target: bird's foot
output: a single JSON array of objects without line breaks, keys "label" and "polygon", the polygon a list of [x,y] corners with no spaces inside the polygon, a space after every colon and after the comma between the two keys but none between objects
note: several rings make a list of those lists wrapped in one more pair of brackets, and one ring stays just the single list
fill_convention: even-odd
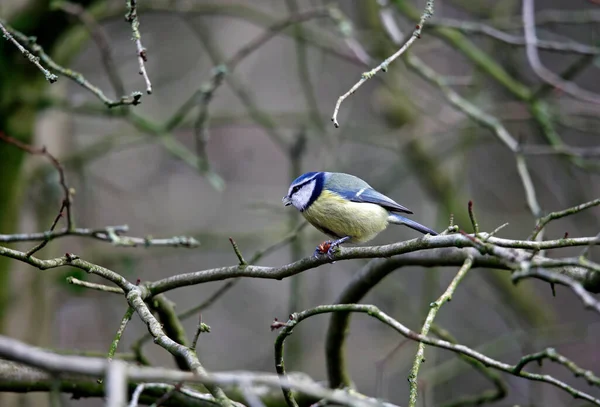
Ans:
[{"label": "bird's foot", "polygon": [[328,258],[332,260],[336,251],[338,246],[351,238],[347,236],[340,239],[333,241],[326,241],[317,247],[314,254],[315,257],[319,257],[322,254],[327,254]]},{"label": "bird's foot", "polygon": [[317,246],[314,252],[313,257],[317,258],[321,256],[320,255],[324,254],[328,254],[329,256],[329,251],[333,242],[334,241],[329,240],[324,242]]}]

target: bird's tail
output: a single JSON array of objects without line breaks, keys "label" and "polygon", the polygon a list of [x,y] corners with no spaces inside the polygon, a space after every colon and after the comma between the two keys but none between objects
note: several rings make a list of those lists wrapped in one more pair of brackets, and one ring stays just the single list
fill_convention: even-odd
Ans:
[{"label": "bird's tail", "polygon": [[434,236],[439,234],[433,230],[414,221],[398,214],[394,213],[390,213],[388,218],[388,222],[395,224],[404,225],[408,227],[418,231],[424,234],[429,234]]}]

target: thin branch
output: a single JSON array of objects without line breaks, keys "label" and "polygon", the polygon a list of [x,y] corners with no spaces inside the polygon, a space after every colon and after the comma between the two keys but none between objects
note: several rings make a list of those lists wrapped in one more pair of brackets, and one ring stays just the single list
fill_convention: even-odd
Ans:
[{"label": "thin branch", "polygon": [[[45,52],[41,46],[37,44],[34,37],[29,37],[24,34],[17,31],[8,26],[5,26],[7,31],[11,34],[27,47],[31,53],[41,60],[49,67],[61,75],[67,77],[92,93],[105,104],[108,108],[125,105],[136,105],[140,104],[140,99],[142,95],[140,92],[134,92],[127,96],[123,96],[118,100],[112,100],[105,95],[100,88],[93,85],[80,73],[64,67],[58,64]],[[0,20],[0,24],[2,24],[3,20]]]},{"label": "thin branch", "polygon": [[522,9],[523,25],[526,43],[526,54],[530,65],[534,72],[545,82],[573,97],[591,103],[600,104],[600,95],[588,91],[579,87],[571,81],[566,81],[548,69],[542,64],[538,51],[538,40],[536,35],[535,18],[535,11],[534,0],[522,0]]},{"label": "thin branch", "polygon": [[477,236],[479,233],[479,226],[475,216],[473,205],[473,202],[470,200],[468,203],[468,212],[471,223],[473,229],[473,233]]},{"label": "thin branch", "polygon": [[521,372],[524,367],[528,364],[535,361],[541,365],[543,360],[548,359],[554,362],[562,365],[571,371],[575,377],[581,377],[585,378],[589,385],[600,387],[600,378],[588,370],[583,369],[578,366],[572,361],[556,352],[556,350],[552,348],[548,348],[543,351],[533,354],[524,356],[514,368],[514,372],[517,373]]},{"label": "thin branch", "polygon": [[211,100],[212,96],[221,84],[226,75],[232,72],[243,60],[281,32],[293,25],[321,17],[327,17],[328,13],[326,9],[319,8],[296,14],[274,23],[265,30],[262,34],[250,41],[224,62],[214,67],[211,74],[211,78],[202,85],[199,90],[195,92],[189,100],[183,104],[173,116],[165,123],[165,128],[169,130],[174,128],[179,125],[191,108],[200,103],[201,112],[200,115],[208,115],[202,112],[207,111],[207,106]]},{"label": "thin branch", "polygon": [[97,229],[83,228],[63,229],[56,231],[32,233],[14,234],[4,235],[0,234],[0,242],[9,243],[16,242],[52,240],[68,236],[73,236],[90,238],[111,243],[116,246],[121,247],[172,247],[195,248],[201,244],[194,238],[185,236],[177,236],[169,238],[154,238],[150,236],[144,238],[140,237],[124,236],[121,234],[129,231],[128,225],[119,225],[117,226],[108,226],[104,228]]},{"label": "thin branch", "polygon": [[[309,120],[315,127],[320,137],[325,139],[326,133],[325,125],[319,112],[319,101],[315,93],[314,88],[309,69],[309,62],[306,43],[303,33],[303,26],[295,23],[294,27],[295,37],[296,65],[300,88],[304,97],[305,103],[305,108],[308,112]],[[291,15],[295,15],[299,13],[298,0],[286,0],[287,8]],[[331,7],[328,14],[331,19],[332,17]]]},{"label": "thin branch", "polygon": [[131,319],[131,318],[135,310],[131,307],[128,307],[122,319],[118,329],[112,342],[109,350],[107,358],[109,361],[113,360],[114,355],[115,355],[118,345],[127,325]]},{"label": "thin branch", "polygon": [[583,303],[585,308],[593,310],[600,314],[600,302],[597,300],[584,288],[582,284],[566,275],[539,268],[533,269],[514,272],[511,276],[513,282],[516,283],[523,279],[530,278],[537,278],[552,284],[560,284],[568,287],[580,298]]},{"label": "thin branch", "polygon": [[199,337],[201,333],[209,333],[210,331],[210,326],[207,325],[202,322],[202,317],[200,313],[199,318],[199,322],[197,327],[196,332],[192,341],[191,348],[195,350],[196,350]]},{"label": "thin branch", "polygon": [[101,55],[101,59],[108,77],[117,95],[125,94],[125,89],[123,83],[119,75],[116,64],[112,55],[109,39],[104,29],[88,11],[84,7],[79,4],[67,1],[56,2],[56,7],[69,14],[78,18],[88,31],[96,44]]},{"label": "thin branch", "polygon": [[171,389],[167,392],[165,393],[150,406],[151,407],[159,407],[169,400],[169,399],[175,395],[175,393],[179,392],[182,386],[182,383],[178,383]]},{"label": "thin branch", "polygon": [[362,74],[361,79],[356,84],[352,86],[350,90],[338,98],[331,119],[337,129],[339,126],[337,116],[342,102],[351,95],[368,80],[375,76],[380,71],[386,72],[389,65],[405,52],[414,42],[421,37],[421,33],[424,25],[429,18],[433,16],[434,12],[434,6],[435,0],[428,0],[424,11],[416,28],[406,42],[402,45],[398,51],[388,58],[375,68]]},{"label": "thin branch", "polygon": [[[561,24],[568,25],[576,25],[595,24],[600,22],[600,10],[592,8],[587,9],[573,10],[560,9],[560,10],[545,9],[537,12],[535,22],[537,26]],[[523,19],[519,17],[507,17],[493,22],[499,25],[510,29],[522,27],[523,25]]]},{"label": "thin branch", "polygon": [[[443,404],[443,407],[456,407],[479,406],[496,401],[498,401],[506,397],[508,390],[506,382],[502,378],[502,376],[495,371],[487,367],[480,362],[459,353],[458,357],[478,371],[494,385],[494,390],[487,390],[478,395],[461,397],[455,400]],[[435,335],[444,340],[456,344],[456,339],[446,330],[436,325],[432,325],[431,330]]]},{"label": "thin branch", "polygon": [[[430,328],[441,306],[445,303],[451,300],[454,293],[458,285],[473,265],[473,257],[468,257],[444,293],[434,302],[430,304],[430,310],[428,314],[421,330],[421,335],[425,336],[428,335]],[[417,402],[418,390],[418,381],[417,379],[420,366],[424,360],[425,345],[420,341],[411,371],[408,378],[410,388],[409,393],[409,407],[415,407]]]},{"label": "thin branch", "polygon": [[594,200],[560,211],[552,212],[545,216],[538,218],[535,228],[528,240],[532,240],[536,239],[538,235],[542,232],[545,226],[552,221],[568,216],[572,215],[587,209],[600,205],[600,198]]},{"label": "thin branch", "polygon": [[406,338],[428,345],[452,351],[458,354],[464,355],[480,362],[484,365],[525,379],[547,383],[564,391],[570,394],[574,397],[586,400],[596,405],[600,405],[600,400],[561,381],[551,376],[527,372],[522,370],[516,371],[517,364],[514,366],[494,359],[472,349],[464,345],[451,343],[447,341],[433,338],[413,331],[372,305],[352,304],[339,304],[335,305],[324,305],[293,314],[291,319],[286,323],[284,329],[288,327],[295,327],[299,323],[313,316],[328,313],[363,313],[380,321],[387,325]]},{"label": "thin branch", "polygon": [[131,24],[132,31],[137,50],[137,55],[139,66],[139,74],[142,75],[146,83],[146,90],[147,94],[152,94],[152,86],[146,70],[145,63],[147,60],[147,50],[143,47],[139,30],[139,20],[137,12],[137,0],[127,0],[127,7],[128,11],[124,18]]},{"label": "thin branch", "polygon": [[[148,330],[154,338],[154,342],[168,351],[174,356],[185,361],[189,369],[196,375],[200,377],[206,376],[207,372],[201,364],[195,351],[183,345],[176,342],[167,336],[158,320],[154,316],[142,298],[142,291],[139,287],[135,287],[127,293],[127,300],[130,306],[134,308],[142,320],[147,326]],[[208,390],[223,407],[231,407],[232,403],[219,386],[212,384],[205,384]]]},{"label": "thin branch", "polygon": [[562,155],[580,158],[599,157],[600,155],[600,146],[596,147],[577,147],[565,145],[556,146],[540,145],[520,145],[521,153],[525,155]]},{"label": "thin branch", "polygon": [[344,39],[349,49],[353,52],[357,59],[359,61],[365,66],[370,65],[372,61],[371,57],[361,44],[356,39],[352,21],[335,5],[331,4],[329,7],[329,15],[335,24],[337,29]]},{"label": "thin branch", "polygon": [[[211,306],[219,299],[223,296],[240,281],[240,278],[233,278],[228,281],[219,288],[201,303],[177,315],[178,320],[185,320],[195,315],[201,314],[205,310]],[[283,247],[296,239],[303,228],[309,223],[303,221],[297,228],[287,235],[280,241],[256,252],[250,260],[248,264],[253,264],[257,262],[263,257]],[[153,337],[149,333],[135,340],[132,348],[140,354],[142,345]]]},{"label": "thin branch", "polygon": [[11,31],[13,31],[10,27],[6,28],[3,24],[5,24],[4,21],[0,20],[0,30],[3,34],[3,36],[6,40],[10,41],[18,48],[21,53],[27,57],[29,61],[33,63],[44,75],[48,82],[53,83],[57,81],[58,77],[42,66],[39,61],[41,59],[30,52],[22,45],[11,35]]},{"label": "thin branch", "polygon": [[230,236],[229,240],[237,257],[239,261],[239,266],[244,266],[248,264],[243,257],[243,256],[236,242]]},{"label": "thin branch", "polygon": [[[63,208],[66,212],[67,230],[71,230],[73,227],[73,219],[71,210],[72,200],[72,192],[66,183],[65,172],[63,167],[57,158],[48,152],[45,146],[40,148],[35,148],[5,134],[0,131],[0,140],[12,145],[31,155],[41,155],[47,157],[58,173],[60,185],[63,191],[63,199],[59,213],[50,230],[51,233],[62,215]],[[32,254],[43,247],[48,241],[46,238],[44,242],[38,249],[32,251]]]},{"label": "thin branch", "polygon": [[[135,389],[133,393],[128,407],[137,407],[140,402],[140,398],[145,390],[164,389],[165,391],[161,397],[157,400],[156,404],[160,401],[164,404],[168,399],[164,398],[169,394],[169,399],[174,395],[173,392],[175,391],[193,399],[205,401],[209,405],[214,406],[219,404],[215,402],[215,399],[211,395],[197,391],[193,389],[186,387],[164,383],[140,383]],[[234,406],[239,407],[244,407],[239,403],[234,403]]]},{"label": "thin branch", "polygon": [[[251,265],[241,268],[237,266],[224,267],[171,276],[154,282],[148,283],[147,287],[152,293],[156,294],[184,286],[239,277],[278,279],[286,278],[304,271],[335,261],[362,258],[373,258],[397,256],[419,250],[448,247],[478,247],[479,243],[473,241],[472,238],[456,234],[450,235],[428,236],[403,242],[380,246],[366,247],[344,247],[335,254],[332,259],[318,258],[305,258],[290,264],[279,267],[264,267]],[[512,241],[493,237],[488,239],[488,243],[495,249],[494,255],[502,254],[493,263],[495,267],[506,268],[514,268],[518,259],[531,260],[531,267],[566,267],[564,272],[571,273],[575,279],[585,278],[579,273],[581,269],[595,270],[595,266],[582,264],[578,259],[564,259],[560,261],[537,256],[532,259],[529,252],[512,249],[506,252],[502,252],[503,246],[496,246],[496,241],[508,247],[526,248],[532,250],[538,250],[576,245],[584,246],[591,243],[600,244],[595,237],[575,239],[561,239],[553,241],[540,242],[526,241]],[[413,261],[425,264],[424,258],[412,259],[406,257],[407,265]],[[436,264],[441,265],[448,264],[440,258],[436,261],[429,256],[432,265]],[[484,260],[478,256],[476,262]],[[480,234],[483,239],[488,235]]]},{"label": "thin branch", "polygon": [[206,154],[206,146],[210,137],[208,129],[209,111],[210,104],[216,91],[222,84],[225,78],[234,92],[242,101],[255,121],[262,125],[275,143],[281,148],[285,148],[285,141],[282,135],[276,131],[274,122],[257,108],[250,95],[231,75],[236,66],[244,59],[282,31],[294,24],[298,24],[319,17],[328,17],[326,9],[317,8],[303,13],[299,13],[281,21],[275,23],[264,32],[237,51],[234,55],[224,62],[217,49],[211,46],[207,40],[209,33],[203,26],[196,23],[192,26],[193,31],[199,32],[199,37],[203,42],[208,53],[217,65],[212,70],[211,76],[175,113],[165,124],[165,131],[170,131],[181,123],[187,114],[194,106],[199,105],[200,109],[194,125],[194,131],[197,155],[197,168],[206,175],[213,186],[218,190],[223,188],[224,183],[221,177],[211,171],[208,158]]},{"label": "thin branch", "polygon": [[[291,314],[287,323],[283,325],[283,328],[276,338],[274,345],[274,350],[275,366],[277,374],[282,378],[286,379],[286,371],[283,358],[284,354],[284,343],[286,338],[292,333],[293,329],[301,320],[297,320],[295,314]],[[291,390],[291,389],[282,387],[283,396],[286,402],[289,407],[298,407],[298,404],[295,399]],[[271,325],[271,330],[276,329],[280,326],[277,324],[275,325]]]},{"label": "thin branch", "polygon": [[524,155],[518,152],[515,155],[517,171],[520,177],[524,190],[527,204],[534,218],[537,219],[542,215],[542,209],[538,199],[534,184],[528,167]]},{"label": "thin branch", "polygon": [[75,285],[81,287],[83,287],[98,291],[102,291],[108,293],[119,294],[123,294],[123,290],[117,287],[111,287],[103,284],[91,283],[87,281],[80,280],[70,275],[67,279],[67,283]]},{"label": "thin branch", "polygon": [[464,113],[475,122],[492,131],[499,140],[511,151],[515,154],[516,166],[521,180],[528,204],[533,216],[537,219],[541,215],[541,210],[530,174],[524,158],[519,152],[519,142],[510,134],[506,128],[497,118],[486,113],[477,106],[461,96],[446,83],[445,79],[440,76],[422,61],[414,55],[408,54],[404,57],[407,65],[424,79],[438,87],[443,93],[451,104]]},{"label": "thin branch", "polygon": [[[484,23],[472,21],[465,21],[448,18],[434,18],[427,24],[433,27],[451,27],[468,34],[479,33],[502,42],[512,45],[525,46],[528,44],[525,38],[507,33]],[[578,43],[573,41],[567,42],[539,40],[534,44],[538,49],[542,49],[546,51],[577,54],[584,55],[596,55],[600,54],[600,48]]]},{"label": "thin branch", "polygon": [[[5,360],[0,360],[0,390],[6,392],[31,394],[31,392],[46,393],[53,391],[57,388],[60,393],[73,399],[96,398],[101,401],[106,395],[105,386],[99,384],[91,377],[76,374],[64,375],[58,375],[25,365],[26,364]],[[176,394],[160,407],[218,407],[219,405],[210,394],[197,392],[189,388],[183,388],[182,392]],[[169,384],[163,384],[163,386],[149,386],[144,394],[140,394],[137,400],[138,404],[150,405],[174,386]],[[128,392],[132,397],[140,381],[131,379],[128,388]],[[281,391],[276,387],[271,390],[270,394],[278,396]],[[136,365],[131,363],[128,368]]]},{"label": "thin branch", "polygon": [[110,360],[107,366],[106,373],[106,407],[122,407],[126,405],[127,399],[127,363],[120,360]]},{"label": "thin branch", "polygon": [[[291,314],[288,321],[284,323],[280,322],[275,319],[271,326],[271,331],[283,328],[277,337],[274,344],[275,366],[281,382],[281,388],[285,401],[289,407],[297,407],[299,406],[295,399],[291,388],[285,384],[289,381],[289,377],[286,372],[283,359],[284,349],[284,343],[287,337],[291,335],[294,327],[305,319],[313,315],[309,310]],[[396,407],[388,403],[384,403],[376,399],[362,395],[356,394],[363,400],[372,405],[377,405],[381,407]],[[317,405],[321,406],[328,404],[326,399],[322,399]],[[320,308],[329,306],[321,306]]]},{"label": "thin branch", "polygon": [[[564,143],[555,128],[555,119],[547,103],[533,97],[534,92],[507,72],[505,68],[501,65],[489,54],[483,51],[467,37],[457,30],[449,27],[431,27],[432,34],[442,39],[461,53],[478,68],[497,82],[517,98],[527,104],[530,113],[544,136],[552,146],[563,146]],[[418,20],[419,12],[410,2],[398,0],[394,2],[396,8],[412,20]],[[570,162],[578,167],[587,168],[587,163],[581,160],[571,158]]]},{"label": "thin branch", "polygon": [[[595,272],[600,270],[600,265],[577,258],[551,259],[541,256],[533,256],[526,250],[537,250],[575,246],[600,245],[600,240],[595,237],[561,239],[543,242],[510,240],[491,237],[485,244],[469,235],[449,234],[448,235],[426,236],[402,242],[379,246],[363,247],[345,247],[338,250],[332,259],[310,257],[279,267],[266,267],[250,265],[245,267],[232,266],[176,275],[152,282],[145,283],[146,296],[156,295],[180,287],[212,281],[217,281],[239,277],[274,279],[283,279],[307,270],[335,261],[362,258],[377,258],[397,256],[397,260],[407,265],[446,266],[462,264],[466,254],[459,249],[467,247],[475,247],[479,251],[486,247],[485,253],[475,253],[475,267],[484,266],[519,270],[521,261],[527,261],[530,267],[542,267],[558,269],[583,283],[588,290],[594,291],[600,289],[594,285],[589,285],[588,271]],[[114,282],[128,293],[132,284],[116,273],[103,267],[87,262],[72,254],[48,260],[42,260],[19,251],[0,246],[0,256],[12,258],[29,264],[42,270],[60,267],[72,266],[100,276]],[[421,255],[412,252],[453,247],[457,250]],[[487,234],[480,233],[480,238],[485,239]]]},{"label": "thin branch", "polygon": [[[339,390],[331,390],[321,385],[304,375],[299,376],[291,375],[285,380],[281,380],[277,375],[243,371],[232,373],[223,373],[217,372],[201,374],[172,369],[142,366],[127,364],[127,377],[133,381],[176,383],[182,382],[191,383],[202,383],[208,386],[242,386],[263,385],[276,388],[282,385],[318,399],[326,399],[338,404],[355,407],[381,407],[381,403]],[[74,374],[97,377],[106,373],[108,363],[105,358],[59,355],[40,348],[28,345],[20,341],[0,335],[0,357],[33,366],[49,372],[60,372],[66,374]],[[239,403],[234,403],[234,407],[241,407]]]}]

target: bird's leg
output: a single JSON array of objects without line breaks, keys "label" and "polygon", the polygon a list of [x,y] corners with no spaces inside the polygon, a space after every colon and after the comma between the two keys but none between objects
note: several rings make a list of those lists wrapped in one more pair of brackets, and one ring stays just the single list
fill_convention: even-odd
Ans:
[{"label": "bird's leg", "polygon": [[327,254],[330,259],[332,259],[336,248],[341,244],[349,240],[351,236],[346,236],[342,238],[341,238],[330,243],[329,249],[327,250]]}]

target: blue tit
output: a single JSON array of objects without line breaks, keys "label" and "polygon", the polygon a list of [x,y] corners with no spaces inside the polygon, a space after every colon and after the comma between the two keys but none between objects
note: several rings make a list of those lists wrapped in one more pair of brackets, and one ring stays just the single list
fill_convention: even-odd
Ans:
[{"label": "blue tit", "polygon": [[[403,213],[412,214],[413,212],[386,196],[376,191],[367,183],[358,177],[344,173],[324,172],[308,172],[295,179],[290,186],[287,194],[282,200],[285,206],[292,205],[302,213],[306,220],[319,230],[336,240],[326,242],[329,246],[327,253],[330,258],[336,247],[344,242],[353,243],[362,243],[370,240],[387,228],[389,223],[405,225],[424,234],[437,235],[435,231],[399,214]],[[315,251],[315,255],[321,254],[321,245]]]}]

